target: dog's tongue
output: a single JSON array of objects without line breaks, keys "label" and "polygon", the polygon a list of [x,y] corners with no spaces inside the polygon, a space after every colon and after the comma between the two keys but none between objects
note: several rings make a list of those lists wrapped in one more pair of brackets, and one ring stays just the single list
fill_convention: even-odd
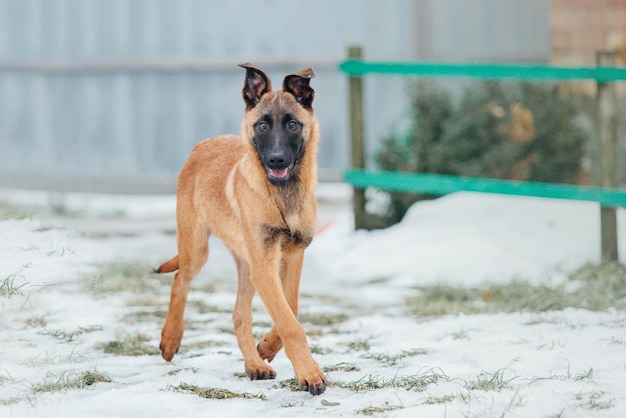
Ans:
[{"label": "dog's tongue", "polygon": [[270,174],[275,178],[276,178],[280,179],[285,177],[286,176],[288,172],[288,168],[285,168],[281,169],[269,169]]}]

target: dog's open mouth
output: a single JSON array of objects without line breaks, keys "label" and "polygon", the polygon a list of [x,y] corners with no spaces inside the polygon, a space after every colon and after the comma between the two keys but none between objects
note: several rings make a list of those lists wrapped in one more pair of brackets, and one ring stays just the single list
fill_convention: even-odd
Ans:
[{"label": "dog's open mouth", "polygon": [[279,186],[285,185],[291,176],[294,165],[293,163],[287,167],[281,168],[272,168],[266,167],[267,175],[268,180],[274,185]]},{"label": "dog's open mouth", "polygon": [[289,172],[288,166],[284,168],[280,169],[271,169],[273,168],[268,169],[269,174],[270,176],[280,180],[284,179],[288,176]]}]

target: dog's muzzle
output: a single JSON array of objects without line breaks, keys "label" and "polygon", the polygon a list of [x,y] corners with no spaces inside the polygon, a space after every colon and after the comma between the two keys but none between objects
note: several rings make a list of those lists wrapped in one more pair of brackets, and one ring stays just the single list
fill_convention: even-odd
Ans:
[{"label": "dog's muzzle", "polygon": [[268,180],[275,185],[283,185],[290,177],[295,161],[290,161],[293,157],[283,150],[276,150],[272,152],[269,152],[264,160],[264,164],[267,171]]},{"label": "dog's muzzle", "polygon": [[267,176],[268,180],[275,186],[282,186],[288,181],[291,176],[294,165],[295,162],[286,167],[276,168],[271,168],[266,165]]}]

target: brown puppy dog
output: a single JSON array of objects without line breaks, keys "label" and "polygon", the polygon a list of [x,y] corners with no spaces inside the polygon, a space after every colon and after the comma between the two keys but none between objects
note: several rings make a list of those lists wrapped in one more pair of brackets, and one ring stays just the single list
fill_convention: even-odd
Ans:
[{"label": "brown puppy dog", "polygon": [[[260,69],[245,63],[246,72],[243,95],[246,108],[240,136],[222,135],[204,140],[195,147],[180,173],[177,194],[177,235],[178,255],[161,265],[157,271],[163,273],[177,271],[172,287],[169,308],[162,334],[160,349],[164,359],[170,361],[179,348],[183,333],[183,316],[191,281],[208,259],[208,236],[212,233],[223,241],[235,258],[238,274],[238,291],[233,316],[235,333],[244,359],[246,372],[251,379],[273,379],[276,373],[264,360],[271,361],[283,345],[301,388],[315,395],[323,393],[326,387],[325,377],[311,354],[303,327],[297,320],[299,287],[304,250],[312,240],[316,221],[316,202],[314,194],[317,183],[317,165],[316,160],[319,126],[312,109],[314,91],[308,84],[314,73],[310,68],[284,77],[282,90],[272,90],[270,79]],[[251,303],[256,290],[275,325],[257,346],[253,337]]]}]

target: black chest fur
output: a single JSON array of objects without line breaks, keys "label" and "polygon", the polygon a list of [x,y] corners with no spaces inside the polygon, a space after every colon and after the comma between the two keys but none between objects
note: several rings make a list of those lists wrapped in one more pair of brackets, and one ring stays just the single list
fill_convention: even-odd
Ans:
[{"label": "black chest fur", "polygon": [[312,234],[301,231],[292,231],[286,227],[277,227],[270,225],[262,225],[262,233],[266,247],[271,247],[278,241],[280,241],[282,247],[293,245],[305,248],[312,242],[313,236]]}]

